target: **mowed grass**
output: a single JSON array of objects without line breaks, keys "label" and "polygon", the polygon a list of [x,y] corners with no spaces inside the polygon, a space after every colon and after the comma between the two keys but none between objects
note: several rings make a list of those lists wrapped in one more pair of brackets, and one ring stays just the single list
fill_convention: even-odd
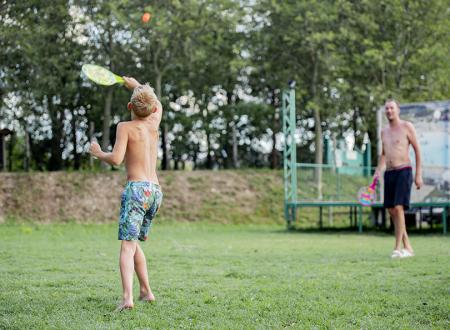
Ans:
[{"label": "mowed grass", "polygon": [[[215,329],[322,328],[428,329],[449,327],[449,239],[440,235],[412,236],[417,255],[414,259],[393,260],[389,258],[393,242],[393,236],[381,234],[286,232],[283,226],[227,225],[196,223],[155,224],[150,240],[142,245],[148,259],[151,284],[158,301],[153,304],[135,302],[134,310],[117,313],[113,312],[121,294],[118,260],[119,243],[116,239],[116,225],[37,225],[29,224],[15,225],[5,224],[0,226],[0,329],[46,329],[50,328],[81,329],[97,328],[142,329],[211,328]],[[136,279],[134,293],[138,295]]]}]

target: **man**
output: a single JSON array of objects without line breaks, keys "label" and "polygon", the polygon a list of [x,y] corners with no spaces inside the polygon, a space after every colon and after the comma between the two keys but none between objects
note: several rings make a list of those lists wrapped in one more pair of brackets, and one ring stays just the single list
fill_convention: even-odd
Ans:
[{"label": "man", "polygon": [[[394,223],[395,229],[395,246],[392,254],[392,258],[401,258],[414,256],[414,252],[408,237],[406,229],[404,210],[409,209],[411,189],[413,178],[411,162],[409,158],[409,145],[413,147],[415,153],[416,169],[414,181],[417,189],[420,189],[423,184],[420,149],[413,124],[400,119],[400,108],[398,102],[394,100],[387,100],[385,104],[385,114],[390,124],[381,131],[382,148],[382,152],[375,175],[379,176],[381,169],[386,165],[386,170],[384,174],[384,183],[385,187],[384,196],[384,206],[388,211]],[[403,242],[403,249],[400,248]]]},{"label": "man", "polygon": [[128,181],[122,195],[118,239],[121,240],[120,265],[123,293],[123,299],[117,310],[130,309],[134,307],[132,288],[134,270],[136,272],[140,286],[139,299],[150,302],[156,300],[149,285],[145,255],[137,242],[146,240],[153,220],[160,206],[162,199],[162,194],[156,173],[158,142],[158,130],[162,116],[162,107],[153,90],[149,85],[141,85],[133,78],[123,77],[125,81],[125,86],[134,91],[128,106],[131,116],[131,121],[121,122],[117,125],[116,141],[112,152],[103,152],[96,142],[91,142],[90,153],[94,156],[112,165],[118,165],[125,159]]}]

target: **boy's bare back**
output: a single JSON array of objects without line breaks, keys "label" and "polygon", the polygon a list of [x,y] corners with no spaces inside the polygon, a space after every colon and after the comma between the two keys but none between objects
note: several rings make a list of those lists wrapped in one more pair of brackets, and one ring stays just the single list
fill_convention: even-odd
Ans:
[{"label": "boy's bare back", "polygon": [[124,77],[126,87],[136,92],[137,86],[139,91],[131,100],[127,106],[131,113],[131,121],[124,122],[120,122],[117,126],[116,140],[112,152],[103,152],[100,147],[96,142],[92,142],[90,149],[91,154],[112,165],[118,165],[125,161],[128,181],[144,181],[159,184],[156,172],[158,147],[159,127],[162,117],[162,105],[148,85],[140,85],[134,78]]},{"label": "boy's bare back", "polygon": [[[125,164],[127,171],[127,181],[149,181],[153,183],[159,184],[156,172],[159,134],[158,133],[160,117],[159,116],[160,109],[145,119],[135,119],[131,121],[119,123],[123,128],[127,140],[125,158]],[[122,128],[121,126],[118,130]]]}]

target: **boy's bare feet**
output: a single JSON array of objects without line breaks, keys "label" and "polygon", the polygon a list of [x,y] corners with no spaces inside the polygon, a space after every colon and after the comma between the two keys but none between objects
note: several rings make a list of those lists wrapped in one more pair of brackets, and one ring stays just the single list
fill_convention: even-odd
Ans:
[{"label": "boy's bare feet", "polygon": [[124,301],[116,308],[115,312],[120,312],[124,310],[131,309],[135,306],[134,305],[132,301]]},{"label": "boy's bare feet", "polygon": [[149,302],[154,302],[155,300],[155,298],[152,292],[141,291],[139,298],[139,300]]}]

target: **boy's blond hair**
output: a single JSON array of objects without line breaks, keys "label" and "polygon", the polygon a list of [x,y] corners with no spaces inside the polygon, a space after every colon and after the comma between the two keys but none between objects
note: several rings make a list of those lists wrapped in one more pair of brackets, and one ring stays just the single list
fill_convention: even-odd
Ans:
[{"label": "boy's blond hair", "polygon": [[135,87],[132,95],[130,101],[134,107],[132,109],[135,115],[142,118],[148,116],[153,113],[158,101],[157,97],[154,92],[154,90],[149,84],[146,84]]}]

